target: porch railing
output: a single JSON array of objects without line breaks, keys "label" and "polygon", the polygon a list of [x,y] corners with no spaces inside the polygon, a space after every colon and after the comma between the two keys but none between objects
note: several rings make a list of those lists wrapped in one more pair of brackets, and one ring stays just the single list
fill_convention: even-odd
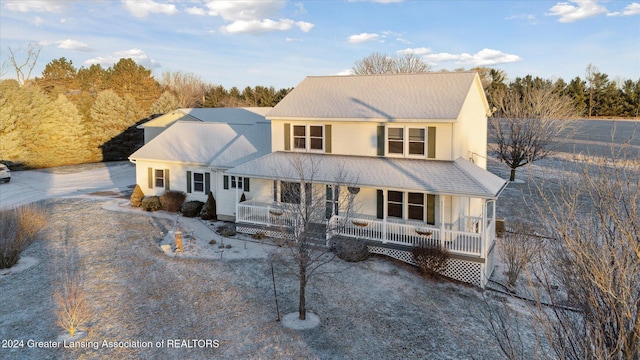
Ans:
[{"label": "porch railing", "polygon": [[[351,216],[334,215],[327,223],[327,231],[332,235],[339,235],[393,244],[412,246],[443,246],[453,253],[485,257],[494,237],[491,221],[487,219],[487,226],[478,228],[474,225],[468,229],[469,225],[478,221],[482,222],[482,218],[468,217],[464,220],[464,227],[459,226],[460,224],[445,224],[441,227],[427,224],[423,222],[398,219],[379,219],[370,215],[355,214]],[[295,223],[294,216],[276,204],[257,203],[252,200],[248,200],[238,205],[236,221],[268,226],[275,226],[294,227]],[[466,230],[453,230],[462,228]],[[482,245],[485,238],[486,244]]]},{"label": "porch railing", "polygon": [[271,226],[276,226],[293,227],[295,222],[294,217],[285,209],[276,205],[261,203],[257,203],[252,199],[239,204],[237,208],[236,221],[241,222],[246,222],[260,225]]},{"label": "porch railing", "polygon": [[387,243],[411,246],[445,246],[450,252],[478,256],[483,255],[482,238],[482,233],[451,230],[449,225],[442,228],[420,222],[407,221],[392,219],[383,220],[359,215],[353,218],[347,218],[343,216],[335,216],[330,220],[329,229],[343,236],[359,238]]}]

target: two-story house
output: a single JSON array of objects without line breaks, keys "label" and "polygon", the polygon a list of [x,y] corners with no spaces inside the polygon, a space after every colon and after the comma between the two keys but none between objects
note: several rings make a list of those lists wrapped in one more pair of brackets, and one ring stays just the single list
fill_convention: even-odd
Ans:
[{"label": "two-story house", "polygon": [[[303,202],[314,194],[326,194],[326,224],[341,224],[330,228],[341,236],[368,240],[369,251],[388,255],[411,263],[410,248],[416,244],[445,245],[451,256],[445,275],[483,287],[492,271],[495,236],[496,201],[506,182],[486,170],[488,104],[478,75],[474,72],[308,77],[265,116],[271,123],[271,153],[227,170],[224,180],[234,182],[251,180],[251,191],[244,194],[248,201],[236,203],[235,219],[238,231],[249,233],[263,232],[277,237],[283,226],[296,226],[282,217],[283,203]],[[337,200],[349,193],[349,203],[358,205],[344,210]],[[236,200],[244,191],[236,190]]]}]

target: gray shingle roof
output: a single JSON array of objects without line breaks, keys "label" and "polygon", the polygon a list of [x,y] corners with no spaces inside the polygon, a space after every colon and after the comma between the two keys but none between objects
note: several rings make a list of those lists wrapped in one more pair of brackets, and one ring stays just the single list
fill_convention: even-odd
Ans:
[{"label": "gray shingle roof", "polygon": [[147,160],[204,165],[226,168],[235,166],[267,154],[271,151],[270,141],[271,131],[270,123],[265,121],[253,124],[233,124],[189,121],[179,121],[128,157],[133,160]]},{"label": "gray shingle roof", "polygon": [[392,189],[425,192],[446,195],[462,195],[485,198],[496,198],[507,181],[461,158],[454,161],[446,161],[356,156],[285,152],[275,152],[228,170],[229,174],[241,176],[289,181],[300,181],[301,177],[309,181],[323,183],[340,183],[365,187]]},{"label": "gray shingle roof", "polygon": [[355,76],[337,76],[307,77],[265,116],[269,119],[283,119],[290,118],[303,119],[307,118],[371,120],[378,119],[385,121],[414,120],[456,120],[476,76],[476,72],[441,72],[434,73]]}]

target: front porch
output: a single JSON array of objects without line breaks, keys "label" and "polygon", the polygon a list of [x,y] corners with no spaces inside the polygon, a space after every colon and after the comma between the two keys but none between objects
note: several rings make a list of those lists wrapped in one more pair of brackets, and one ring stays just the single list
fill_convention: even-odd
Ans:
[{"label": "front porch", "polygon": [[[388,217],[383,219],[364,214],[334,215],[325,220],[326,229],[326,239],[338,236],[367,240],[369,244],[384,247],[405,247],[409,249],[416,246],[441,246],[447,249],[453,255],[460,255],[466,258],[477,258],[477,262],[483,262],[493,245],[495,237],[494,215],[490,217],[484,216],[480,217],[460,216],[455,223],[441,223],[437,225],[430,225],[425,222]],[[251,199],[237,205],[236,221],[242,229],[242,224],[261,229],[272,234],[281,234],[283,230],[293,228],[297,226],[294,214],[290,213],[278,203],[261,203]]]}]

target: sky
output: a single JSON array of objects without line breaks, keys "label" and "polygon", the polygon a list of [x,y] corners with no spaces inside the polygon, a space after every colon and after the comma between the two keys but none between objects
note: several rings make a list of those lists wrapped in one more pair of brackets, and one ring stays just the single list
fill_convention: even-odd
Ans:
[{"label": "sky", "polygon": [[288,1],[254,0],[238,1],[156,0],[0,0],[0,58],[3,62],[2,78],[16,77],[8,61],[10,47],[21,62],[29,43],[36,43],[42,49],[31,77],[40,76],[47,63],[65,56],[77,69],[98,63],[107,68],[122,58],[130,58],[153,71],[154,76],[159,79],[164,71],[191,73],[212,84],[242,89],[247,86],[273,86],[277,89],[294,87],[307,76],[347,74],[356,62],[375,52],[397,57],[410,52],[425,60],[434,71],[486,66],[503,70],[510,80],[530,74],[547,79],[563,78],[567,82],[577,76],[585,79],[585,70],[590,63],[612,80],[640,80],[640,1],[571,0],[565,1],[362,0]]}]

